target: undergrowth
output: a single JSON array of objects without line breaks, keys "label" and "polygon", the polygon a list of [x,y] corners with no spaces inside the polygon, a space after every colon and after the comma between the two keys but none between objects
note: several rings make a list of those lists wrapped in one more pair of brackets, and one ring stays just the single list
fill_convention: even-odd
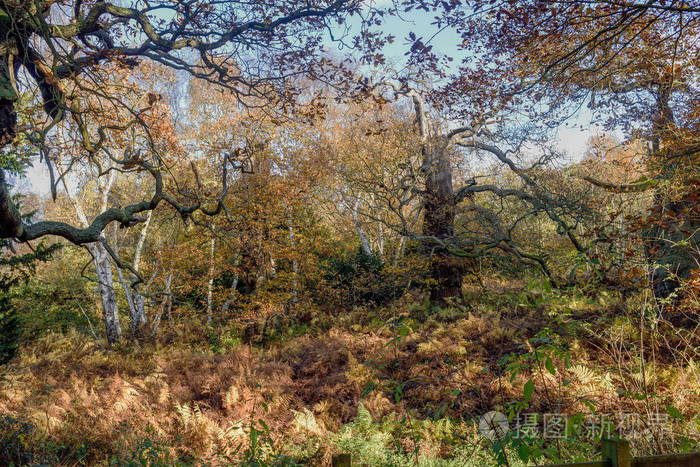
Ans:
[{"label": "undergrowth", "polygon": [[[539,281],[527,284],[491,283],[484,289],[466,289],[464,297],[441,309],[410,293],[379,307],[359,306],[334,318],[337,324],[329,327],[321,317],[304,332],[283,332],[246,344],[244,325],[205,328],[194,318],[175,314],[178,324],[165,326],[159,340],[147,339],[107,351],[77,326],[55,328],[23,344],[19,356],[3,367],[0,388],[0,464],[7,465],[328,465],[333,453],[351,453],[356,465],[458,466],[565,462],[598,459],[598,442],[603,433],[593,436],[585,431],[593,416],[610,423],[611,433],[628,437],[636,454],[694,450],[698,444],[700,382],[697,333],[672,327],[656,316],[642,295],[624,299],[613,291],[554,290]],[[507,418],[507,427],[489,440],[479,425],[484,413],[498,411]],[[562,438],[542,437],[545,414],[563,413],[568,427]],[[624,432],[618,413],[637,414],[642,422],[635,430]],[[530,413],[529,428],[541,433],[523,433],[522,417]],[[651,417],[663,417],[664,426],[648,426]]]}]

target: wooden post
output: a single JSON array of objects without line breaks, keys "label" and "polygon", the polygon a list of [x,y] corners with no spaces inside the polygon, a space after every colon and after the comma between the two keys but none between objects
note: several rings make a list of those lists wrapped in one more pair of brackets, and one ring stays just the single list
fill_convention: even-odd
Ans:
[{"label": "wooden post", "polygon": [[631,459],[629,443],[627,440],[617,439],[603,439],[601,442],[603,460],[610,461],[612,467],[631,467]]},{"label": "wooden post", "polygon": [[351,454],[337,454],[332,456],[332,467],[351,467]]}]

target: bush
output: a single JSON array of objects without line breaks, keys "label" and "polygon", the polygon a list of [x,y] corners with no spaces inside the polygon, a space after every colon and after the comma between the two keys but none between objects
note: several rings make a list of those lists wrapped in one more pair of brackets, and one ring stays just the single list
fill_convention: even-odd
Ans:
[{"label": "bush", "polygon": [[27,283],[12,288],[10,295],[11,304],[22,328],[22,342],[32,341],[49,332],[56,332],[65,333],[70,329],[75,328],[87,331],[89,327],[88,321],[81,310],[81,306],[86,312],[94,307],[90,298],[84,289],[84,282],[78,279],[67,281],[59,283],[49,283],[33,280]]},{"label": "bush", "polygon": [[11,360],[17,354],[19,347],[19,343],[22,332],[17,312],[11,306],[8,294],[13,281],[7,279],[3,276],[0,280],[0,366]]},{"label": "bush", "polygon": [[[17,355],[22,332],[22,324],[19,311],[14,307],[10,297],[11,290],[22,280],[26,283],[35,271],[37,261],[48,261],[56,250],[61,246],[56,244],[47,247],[42,241],[33,253],[22,255],[6,255],[2,252],[5,248],[11,249],[11,242],[6,239],[0,239],[0,297],[0,365],[5,364]],[[30,215],[24,217],[29,219]]]},{"label": "bush", "polygon": [[20,466],[25,465],[48,464],[53,464],[57,462],[56,447],[50,443],[43,443],[38,439],[35,426],[8,416],[0,416],[0,464],[11,466],[15,465]]},{"label": "bush", "polygon": [[[382,305],[400,296],[410,284],[408,278],[421,276],[420,271],[414,271],[419,265],[413,265],[409,258],[402,266],[389,265],[376,256],[369,256],[359,249],[349,256],[333,256],[321,258],[324,283],[334,292],[335,298],[342,304],[358,305],[367,304]],[[328,298],[327,294],[321,293],[321,299],[325,302]]]}]

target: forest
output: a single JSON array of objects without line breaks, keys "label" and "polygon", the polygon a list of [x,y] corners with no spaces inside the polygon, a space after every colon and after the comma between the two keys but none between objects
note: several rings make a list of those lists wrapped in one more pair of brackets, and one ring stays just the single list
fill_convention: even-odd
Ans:
[{"label": "forest", "polygon": [[303,466],[499,466],[549,465],[600,460],[608,439],[625,439],[633,457],[700,452],[700,3],[685,0],[0,0],[0,466]]}]

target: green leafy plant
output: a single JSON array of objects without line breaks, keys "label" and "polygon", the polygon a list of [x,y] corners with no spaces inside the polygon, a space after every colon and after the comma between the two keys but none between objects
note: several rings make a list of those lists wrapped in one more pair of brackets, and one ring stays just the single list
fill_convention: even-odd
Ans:
[{"label": "green leafy plant", "polygon": [[224,456],[225,460],[235,465],[239,465],[245,467],[284,467],[301,466],[293,458],[285,454],[280,453],[277,445],[268,426],[264,420],[260,419],[256,421],[252,421],[248,424],[241,427],[247,435],[246,442],[241,442],[236,446],[232,452]]}]

